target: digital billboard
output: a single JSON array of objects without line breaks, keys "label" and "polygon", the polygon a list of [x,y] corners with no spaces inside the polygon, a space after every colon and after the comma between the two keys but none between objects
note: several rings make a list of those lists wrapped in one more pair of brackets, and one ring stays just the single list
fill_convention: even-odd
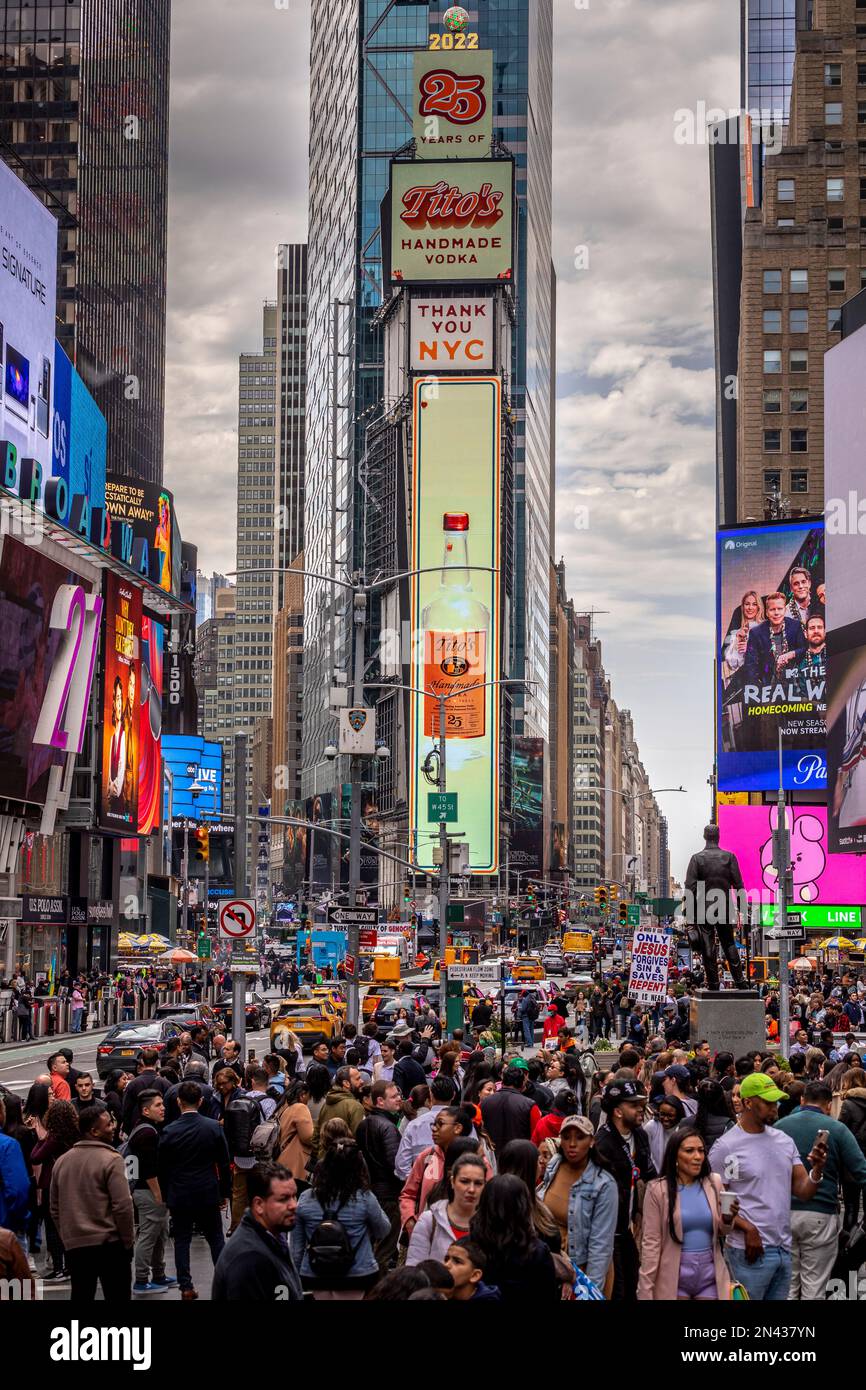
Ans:
[{"label": "digital billboard", "polygon": [[414,60],[414,131],[417,157],[427,160],[486,158],[490,155],[493,131],[493,50],[478,50],[446,53],[418,50]]},{"label": "digital billboard", "polygon": [[[298,825],[285,825],[284,831],[283,874],[283,887],[285,892],[291,894],[299,894],[302,890],[307,871],[308,837],[308,827]],[[285,815],[298,820],[305,820],[305,807],[302,801],[289,801],[286,806]]]},{"label": "digital billboard", "polygon": [[145,616],[142,623],[139,765],[139,783],[138,834],[147,836],[160,828],[161,813],[162,749],[162,694],[164,630],[161,624]]},{"label": "digital billboard", "polygon": [[[207,742],[199,736],[181,736],[162,734],[162,753],[166,768],[173,778],[172,815],[174,820],[188,819],[193,821],[214,819],[222,813],[223,751],[221,743]],[[167,789],[164,814],[168,816]]]},{"label": "digital billboard", "polygon": [[718,787],[721,791],[774,789],[778,784],[778,741],[781,732],[784,786],[793,790],[826,790],[826,673],[824,531],[822,522],[798,522],[765,527],[722,530],[717,537],[718,667],[717,717]]},{"label": "digital billboard", "polygon": [[109,475],[106,481],[106,505],[111,518],[111,553],[150,582],[168,592],[173,591],[176,565],[178,588],[180,576],[180,555],[174,560],[173,551],[177,541],[174,535],[174,511],[172,494],[156,485]]},{"label": "digital billboard", "polygon": [[66,525],[74,525],[78,517],[76,498],[87,497],[91,511],[98,509],[99,516],[87,530],[93,544],[101,545],[106,481],[107,422],[87,388],[59,344],[55,343],[54,366],[54,393],[51,476],[63,480],[66,488],[67,508],[62,519]]},{"label": "digital billboard", "polygon": [[438,841],[439,822],[430,818],[430,784],[422,768],[438,742],[440,700],[443,696],[446,714],[447,793],[457,795],[457,815],[448,832],[467,842],[472,873],[496,873],[499,856],[499,777],[500,691],[492,685],[500,676],[500,468],[501,382],[496,376],[416,379],[413,389],[413,462],[412,569],[416,571],[411,588],[412,635],[412,686],[427,693],[410,697],[410,827],[416,834],[418,867],[433,872],[433,847]]},{"label": "digital billboard", "polygon": [[46,479],[51,476],[52,446],[51,440],[57,267],[58,226],[55,218],[7,165],[0,161],[0,367],[0,439],[13,447],[19,457],[37,460]]},{"label": "digital billboard", "polygon": [[544,739],[518,735],[513,741],[512,766],[512,828],[510,844],[509,863],[511,874],[533,872],[541,875],[543,871],[543,829]]},{"label": "digital billboard", "polygon": [[140,703],[142,627],[142,597],[140,588],[110,572],[106,572],[104,593],[105,615],[103,675],[100,825],[105,829],[137,833],[139,823]]},{"label": "digital billboard", "polygon": [[824,357],[825,407],[824,417],[826,561],[828,588],[828,637],[827,779],[830,851],[834,853],[866,852],[866,601],[863,578],[866,568],[866,500],[862,495],[864,449],[866,445],[866,330],[860,329],[838,343]]},{"label": "digital billboard", "polygon": [[493,160],[486,162],[393,162],[391,168],[391,280],[397,284],[440,281],[511,282],[513,275],[514,164],[512,160]]},{"label": "digital billboard", "polygon": [[333,825],[333,793],[323,793],[307,799],[305,803],[305,819],[312,823],[307,829],[307,855],[306,878],[311,892],[333,887],[332,858],[333,836],[325,830],[316,832],[315,825],[327,825],[329,831],[338,828]]},{"label": "digital billboard", "polygon": [[79,751],[81,730],[69,729],[73,694],[80,709],[80,725],[86,716],[94,670],[98,624],[90,635],[82,606],[82,626],[75,628],[73,620],[80,615],[73,602],[64,611],[63,627],[51,620],[59,617],[64,590],[89,593],[90,589],[78,576],[17,539],[5,535],[0,553],[0,797],[45,805],[50,767],[61,764],[67,752]]},{"label": "digital billboard", "polygon": [[[373,784],[364,784],[361,788],[361,833],[360,882],[362,886],[371,887],[378,885],[380,856],[377,851],[380,824],[379,817],[377,787]],[[349,845],[347,841],[340,841],[340,883],[342,887],[348,886],[350,879],[350,862]],[[345,833],[351,818],[351,784],[344,783],[341,792],[341,813],[344,824],[339,828]]]},{"label": "digital billboard", "polygon": [[472,297],[442,299],[413,297],[410,306],[410,339],[409,364],[412,371],[460,371],[489,372],[494,368],[494,300],[490,297]]},{"label": "digital billboard", "polygon": [[[866,860],[856,855],[829,855],[826,808],[820,805],[797,805],[787,810],[793,872],[793,894],[790,907],[814,903],[841,905],[866,903]],[[773,833],[778,819],[776,806],[722,806],[718,810],[721,848],[737,854],[745,889],[755,902],[771,903],[776,890],[777,875],[773,865]]]}]

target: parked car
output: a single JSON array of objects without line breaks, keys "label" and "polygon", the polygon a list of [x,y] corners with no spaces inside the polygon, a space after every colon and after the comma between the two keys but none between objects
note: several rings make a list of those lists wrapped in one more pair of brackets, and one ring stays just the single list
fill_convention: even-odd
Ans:
[{"label": "parked car", "polygon": [[153,1048],[159,1053],[163,1051],[169,1038],[178,1037],[186,1030],[183,1025],[169,1019],[153,1019],[148,1021],[120,1023],[110,1028],[101,1044],[97,1047],[96,1062],[98,1075],[102,1080],[116,1068],[135,1074],[140,1054],[144,1049]]},{"label": "parked car", "polygon": [[280,1001],[270,1026],[270,1048],[282,1047],[281,1035],[288,1030],[296,1034],[305,1050],[310,1051],[315,1044],[322,1041],[326,1042],[342,1033],[342,1020],[331,1004],[324,1000],[294,998]]},{"label": "parked car", "polygon": [[[245,996],[246,1004],[246,1025],[249,1030],[256,1031],[270,1027],[273,1015],[271,1003],[261,994],[255,991],[247,991]],[[230,990],[219,996],[214,1006],[214,1011],[218,1016],[224,1028],[231,1029],[233,998]]]}]

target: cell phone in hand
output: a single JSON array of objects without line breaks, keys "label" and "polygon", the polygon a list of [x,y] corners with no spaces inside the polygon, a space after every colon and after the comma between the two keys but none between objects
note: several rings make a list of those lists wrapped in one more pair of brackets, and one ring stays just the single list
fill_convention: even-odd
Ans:
[{"label": "cell phone in hand", "polygon": [[825,1129],[819,1129],[816,1134],[814,1141],[816,1145],[820,1144],[825,1146],[828,1144],[829,1136],[829,1130]]}]

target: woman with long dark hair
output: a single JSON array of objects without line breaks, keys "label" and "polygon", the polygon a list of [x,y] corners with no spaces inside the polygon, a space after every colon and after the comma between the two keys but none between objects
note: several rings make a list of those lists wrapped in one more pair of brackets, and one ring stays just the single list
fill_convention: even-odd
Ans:
[{"label": "woman with long dark hair", "polygon": [[562,1251],[561,1237],[555,1220],[552,1215],[540,1200],[537,1194],[539,1159],[539,1151],[536,1143],[529,1140],[514,1139],[508,1142],[501,1152],[498,1170],[500,1174],[517,1176],[527,1185],[532,1205],[533,1225],[537,1236],[555,1255]]},{"label": "woman with long dark hair", "polygon": [[69,1279],[64,1269],[65,1251],[56,1227],[51,1217],[49,1200],[53,1168],[56,1160],[78,1142],[80,1135],[77,1110],[71,1101],[54,1101],[50,1104],[45,1120],[46,1138],[35,1145],[31,1155],[36,1181],[38,1206],[45,1226],[46,1243],[52,1267],[43,1275],[45,1282],[65,1282]]},{"label": "woman with long dark hair", "polygon": [[730,1231],[739,1206],[735,1199],[729,1216],[722,1215],[722,1179],[710,1170],[704,1139],[692,1126],[674,1131],[665,1148],[662,1176],[647,1185],[644,1202],[640,1271],[637,1298],[644,1301],[704,1301],[727,1300],[732,1280],[722,1254],[720,1236]]},{"label": "woman with long dark hair", "polygon": [[709,1153],[713,1143],[731,1128],[734,1121],[727,1094],[717,1079],[707,1078],[698,1083],[695,1093],[698,1109],[689,1124],[699,1133],[704,1141],[706,1152]]},{"label": "woman with long dark hair", "polygon": [[[482,1155],[467,1150],[461,1153],[446,1172],[445,1183],[445,1195],[440,1199],[430,1203],[414,1227],[409,1244],[406,1263],[412,1266],[431,1259],[441,1261],[454,1241],[466,1237],[487,1179],[487,1172]],[[458,1140],[450,1148],[449,1157],[459,1144],[467,1144],[473,1141]]]},{"label": "woman with long dark hair", "polygon": [[511,1174],[496,1176],[485,1185],[470,1230],[470,1237],[481,1249],[485,1257],[485,1282],[499,1287],[502,1301],[524,1307],[529,1304],[558,1302],[561,1297],[561,1287],[550,1250],[535,1234],[532,1199],[524,1179]]},{"label": "woman with long dark hair", "polygon": [[361,1300],[380,1277],[374,1251],[374,1244],[390,1232],[391,1222],[370,1190],[369,1176],[365,1160],[354,1139],[339,1140],[327,1149],[313,1172],[310,1188],[302,1194],[298,1202],[295,1225],[291,1235],[292,1253],[305,1289],[311,1291],[315,1300]]}]

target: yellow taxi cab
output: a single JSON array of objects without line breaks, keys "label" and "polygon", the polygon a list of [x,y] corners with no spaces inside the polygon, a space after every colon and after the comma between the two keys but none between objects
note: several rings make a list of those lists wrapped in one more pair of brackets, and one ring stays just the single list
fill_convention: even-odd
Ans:
[{"label": "yellow taxi cab", "polygon": [[368,1022],[375,1013],[380,1003],[384,1000],[407,992],[409,988],[402,980],[395,983],[383,984],[374,984],[370,986],[362,1002],[362,1022]]},{"label": "yellow taxi cab", "polygon": [[272,1049],[283,1046],[286,1032],[291,1031],[299,1038],[305,1050],[310,1050],[317,1042],[326,1042],[342,1033],[342,1018],[330,1001],[311,997],[283,999],[277,1006],[270,1028],[270,1045]]},{"label": "yellow taxi cab", "polygon": [[517,981],[542,982],[546,977],[544,969],[539,958],[531,955],[518,957],[511,973],[512,978]]},{"label": "yellow taxi cab", "polygon": [[311,987],[314,999],[328,1000],[340,1016],[345,1019],[347,1007],[347,1001],[341,989],[334,985],[315,985]]}]

